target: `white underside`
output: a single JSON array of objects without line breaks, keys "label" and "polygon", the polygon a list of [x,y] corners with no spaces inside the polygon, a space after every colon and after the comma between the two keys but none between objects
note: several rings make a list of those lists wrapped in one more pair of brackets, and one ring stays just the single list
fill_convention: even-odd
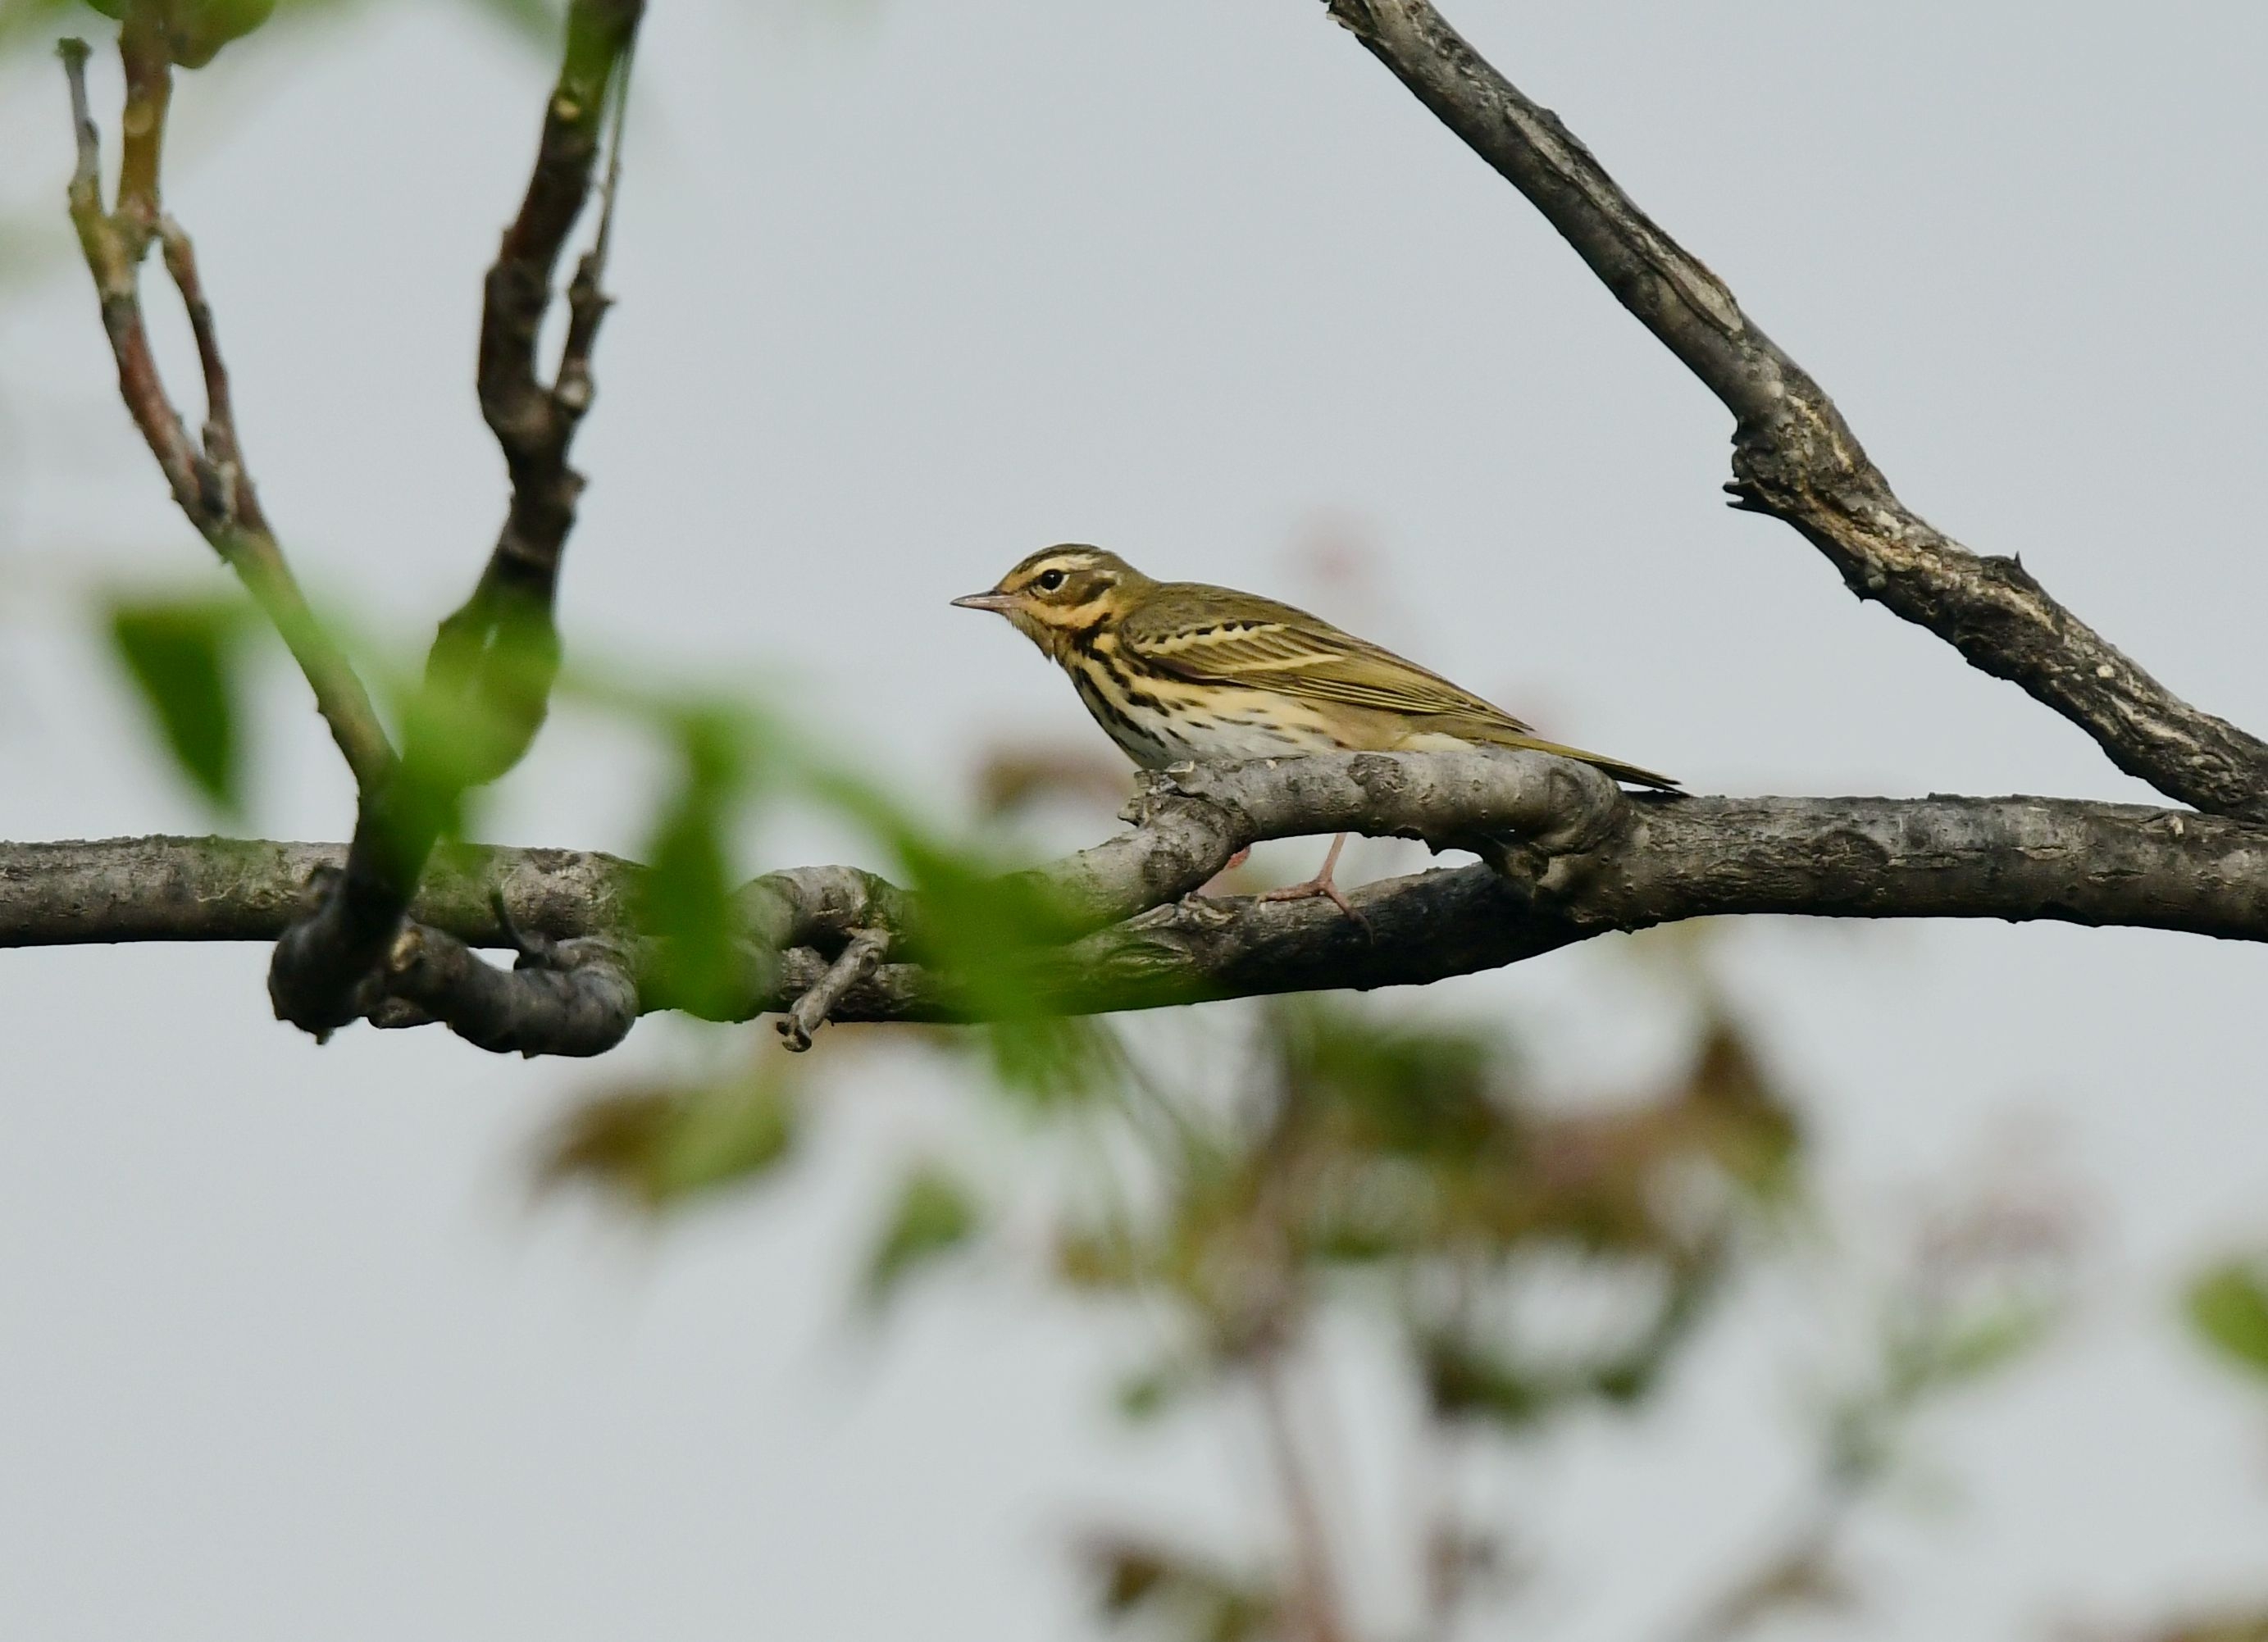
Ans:
[{"label": "white underside", "polygon": [[[1176,721],[1168,727],[1156,722],[1154,715],[1133,715],[1148,733],[1148,745],[1156,754],[1152,768],[1181,762],[1226,762],[1334,750],[1338,743],[1319,732],[1289,733],[1278,726],[1225,721],[1209,724]],[[1113,736],[1139,762],[1147,762],[1123,735]]]}]

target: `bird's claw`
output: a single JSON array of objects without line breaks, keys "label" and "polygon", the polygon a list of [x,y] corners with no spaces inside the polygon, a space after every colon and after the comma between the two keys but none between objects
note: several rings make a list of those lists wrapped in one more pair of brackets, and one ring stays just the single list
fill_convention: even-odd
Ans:
[{"label": "bird's claw", "polygon": [[1330,901],[1344,916],[1367,930],[1367,919],[1353,907],[1336,884],[1326,877],[1319,876],[1300,884],[1271,889],[1262,893],[1256,898],[1262,902],[1278,902],[1315,898],[1325,898]]},{"label": "bird's claw", "polygon": [[1336,836],[1317,875],[1301,883],[1267,891],[1256,898],[1263,902],[1286,902],[1313,898],[1329,898],[1343,915],[1368,933],[1370,927],[1365,917],[1354,909],[1335,883],[1334,873],[1345,842],[1345,834]]}]

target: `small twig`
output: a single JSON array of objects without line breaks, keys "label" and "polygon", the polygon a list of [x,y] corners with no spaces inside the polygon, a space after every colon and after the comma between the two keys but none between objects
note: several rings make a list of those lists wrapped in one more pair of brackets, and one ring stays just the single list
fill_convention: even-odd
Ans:
[{"label": "small twig", "polygon": [[866,978],[880,962],[891,941],[890,932],[882,930],[863,929],[853,932],[845,947],[818,982],[803,993],[776,1025],[789,1050],[801,1053],[810,1049],[814,1035],[850,989]]},{"label": "small twig", "polygon": [[124,108],[122,118],[122,151],[117,212],[137,237],[136,259],[156,228],[160,214],[160,171],[164,137],[172,92],[172,62],[154,5],[128,3],[119,35],[125,84]]},{"label": "small twig", "polygon": [[160,214],[156,224],[165,265],[182,299],[198,354],[207,406],[203,438],[205,458],[220,471],[224,512],[245,527],[265,533],[269,527],[243,467],[229,375],[220,350],[214,313],[202,284],[191,239],[170,216]]},{"label": "small twig", "polygon": [[91,53],[84,40],[68,36],[57,41],[57,54],[64,67],[73,117],[76,164],[68,188],[75,217],[82,208],[99,211],[99,135],[92,117],[85,81],[85,70]]},{"label": "small twig", "polygon": [[601,289],[610,251],[615,203],[619,193],[623,139],[635,51],[634,39],[623,50],[611,84],[613,111],[608,138],[608,162],[600,189],[600,208],[593,247],[579,261],[568,293],[570,321],[553,391],[553,399],[569,416],[578,417],[589,408],[593,395],[590,361],[600,324],[613,300]]},{"label": "small twig", "polygon": [[[358,782],[368,788],[390,774],[395,756],[382,724],[351,664],[315,618],[263,514],[242,459],[225,364],[188,237],[165,215],[157,188],[171,75],[162,40],[151,38],[135,7],[121,40],[128,80],[126,161],[117,212],[104,211],[99,180],[99,141],[84,79],[89,51],[83,41],[66,39],[59,47],[71,99],[77,160],[68,192],[70,214],[100,300],[102,317],[117,366],[122,396],[187,518],[239,578],[285,642],[313,692],[317,706]],[[199,355],[208,401],[204,441],[194,441],[166,390],[151,350],[140,301],[138,267],[153,236],[163,240],[166,265],[185,301]]]},{"label": "small twig", "polygon": [[70,38],[58,44],[70,92],[77,159],[67,193],[70,216],[96,288],[119,375],[121,396],[159,465],[180,505],[202,531],[205,515],[195,450],[165,391],[147,336],[139,305],[137,266],[143,248],[130,224],[105,210],[101,195],[99,137],[91,111],[85,77],[89,51],[83,41]]}]

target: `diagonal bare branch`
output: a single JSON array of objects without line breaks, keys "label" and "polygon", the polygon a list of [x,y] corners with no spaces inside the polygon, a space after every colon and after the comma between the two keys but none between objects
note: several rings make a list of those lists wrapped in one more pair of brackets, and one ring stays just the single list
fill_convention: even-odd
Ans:
[{"label": "diagonal bare branch", "polygon": [[1853,592],[1939,635],[1979,670],[2012,681],[2088,733],[2118,767],[2175,799],[2208,812],[2268,820],[2268,744],[2183,702],[2051,596],[2015,558],[1977,556],[1901,503],[1822,387],[1745,315],[1725,283],[1651,220],[1555,114],[1529,99],[1479,55],[1428,0],[1325,0],[1329,10],[1437,116],[1539,210],[1620,301],[1724,403],[1735,417],[1732,491],[1738,504],[1787,521],[1827,557]]},{"label": "diagonal bare branch", "polygon": [[561,72],[549,100],[526,195],[486,279],[476,379],[483,413],[504,453],[512,490],[504,526],[469,599],[438,626],[401,768],[382,783],[364,784],[350,857],[310,911],[280,938],[269,969],[269,992],[277,1015],[320,1036],[368,1012],[372,993],[384,991],[408,909],[430,856],[468,789],[497,779],[518,762],[543,724],[561,657],[554,612],[558,571],[584,481],[567,460],[575,431],[592,399],[589,357],[607,303],[600,288],[619,166],[610,161],[596,242],[572,285],[566,350],[553,384],[540,380],[535,351],[557,264],[586,200],[610,110],[618,157],[629,63],[644,0],[574,0],[569,8]]}]

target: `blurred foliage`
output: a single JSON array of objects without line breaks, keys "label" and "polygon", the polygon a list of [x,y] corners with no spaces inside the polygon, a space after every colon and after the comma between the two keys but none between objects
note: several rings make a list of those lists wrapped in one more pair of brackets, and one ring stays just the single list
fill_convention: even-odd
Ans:
[{"label": "blurred foliage", "polygon": [[2195,1330],[2226,1360],[2257,1376],[2268,1377],[2268,1259],[2228,1260],[2205,1272],[2192,1285],[2187,1297],[2189,1318]]},{"label": "blurred foliage", "polygon": [[1234,1573],[1208,1562],[1132,1537],[1097,1536],[1085,1548],[1084,1557],[1096,1577],[1101,1609],[1108,1619],[1149,1618],[1161,1624],[1170,1634],[1191,1638],[1193,1642],[1247,1642],[1250,1638],[1278,1634],[1278,1624],[1283,1603],[1264,1581]]},{"label": "blurred foliage", "polygon": [[1866,1486],[1896,1462],[1898,1437],[1918,1409],[1938,1398],[1982,1382],[2020,1359],[2048,1337],[2071,1308],[2080,1233],[2076,1211],[2063,1191],[2004,1182],[1944,1206],[1929,1219],[1903,1270],[1885,1285],[1875,1303],[1875,1370],[1829,1406],[1830,1486],[1852,1490]]},{"label": "blurred foliage", "polygon": [[[274,21],[280,26],[339,21],[365,15],[376,9],[380,0],[0,0],[0,56],[48,50],[59,35],[95,31],[99,18],[121,22],[129,4],[147,4],[177,64],[194,69],[206,66],[225,46]],[[564,0],[459,0],[468,12],[489,20],[546,55],[556,49],[562,35]]]},{"label": "blurred foliage", "polygon": [[[1151,1084],[1174,1122],[1149,1126],[1152,1176],[1110,1210],[1065,1211],[1055,1236],[1057,1278],[1078,1292],[1124,1302],[1152,1319],[1163,1336],[1160,1360],[1121,1382],[1119,1407],[1141,1421],[1225,1394],[1270,1409],[1291,1561],[1278,1575],[1231,1577],[1211,1552],[1118,1533],[1097,1540],[1103,1609],[1189,1638],[1350,1635],[1326,1579],[1299,1576],[1331,1555],[1306,1525],[1324,1516],[1284,1377],[1316,1351],[1329,1317],[1359,1320],[1394,1338],[1425,1416],[1421,1444],[1449,1452],[1476,1437],[1528,1438],[1584,1406],[1625,1407],[1646,1400],[1670,1371],[1741,1250],[1764,1238],[1799,1191],[1800,1130],[1792,1108],[1730,1020],[1708,1021],[1685,1067],[1664,1085],[1567,1112],[1545,1104],[1506,1035],[1491,1026],[1404,1019],[1336,998],[1294,998],[1256,1007],[1247,1068],[1226,1093]],[[1496,1525],[1444,1507],[1412,1528],[1410,1554],[1446,1616],[1508,1557]]]},{"label": "blurred foliage", "polygon": [[2238,1611],[2178,1623],[2174,1626],[2152,1633],[2149,1642],[2268,1642],[2268,1609]]},{"label": "blurred foliage", "polygon": [[171,60],[179,66],[195,69],[205,65],[225,46],[261,26],[272,14],[276,0],[87,0],[93,9],[114,20],[146,19],[165,44]]},{"label": "blurred foliage", "polygon": [[520,762],[545,722],[562,659],[560,644],[548,607],[495,593],[483,586],[461,607],[441,622],[417,682],[396,676],[394,693],[404,724],[407,762],[438,791],[450,795],[499,780]]},{"label": "blurred foliage", "polygon": [[[659,684],[649,672],[587,662],[562,667],[547,629],[522,635],[499,626],[481,652],[481,688],[464,688],[453,671],[406,666],[401,647],[374,640],[329,612],[321,620],[380,690],[411,751],[406,774],[427,783],[442,836],[469,836],[478,786],[510,770],[549,713],[538,680],[550,683],[551,709],[585,711],[623,725],[666,750],[675,775],[655,797],[646,830],[637,912],[644,932],[659,940],[657,987],[673,1005],[705,1019],[740,1019],[769,959],[740,941],[735,899],[748,876],[744,847],[750,834],[779,808],[796,806],[849,824],[880,850],[881,870],[925,899],[927,940],[903,955],[918,957],[994,1022],[981,1035],[993,1077],[1042,1103],[1088,1093],[1106,1081],[1115,1049],[1093,1022],[1052,1016],[1028,982],[1035,960],[1064,933],[1065,919],[1038,880],[1019,873],[987,838],[960,834],[791,727],[760,703],[711,688]],[[242,706],[249,637],[259,630],[247,605],[196,593],[115,596],[102,607],[106,644],[158,725],[180,773],[232,818],[241,818],[247,770],[255,760]]]},{"label": "blurred foliage", "polygon": [[[969,1176],[924,1154],[874,1207],[858,1299],[872,1313],[987,1251],[989,1269],[1033,1269],[1045,1285],[1141,1330],[1111,1389],[1129,1425],[1257,1412],[1279,1521],[1251,1555],[1117,1526],[1094,1529],[1079,1548],[1104,1618],[1189,1642],[1352,1642],[1360,1634],[1342,1596],[1329,1447],[1292,1387],[1349,1334],[1388,1344],[1414,1410],[1418,1469],[1440,1475],[1540,1441],[1575,1420],[1643,1408],[1670,1385],[1726,1294],[1815,1231],[1799,1108],[1726,998],[1710,940],[1689,932],[1633,954],[1672,986],[1691,1035],[1667,1072],[1635,1087],[1594,1089],[1577,1103],[1542,1085],[1509,1026],[1330,995],[1265,1000],[1125,1027],[1053,1019],[1032,1005],[989,1031],[894,1035],[980,1061],[986,1085],[1011,1097],[1022,1161]],[[1862,1315],[1859,1364],[1822,1408],[1816,1495],[1794,1535],[1727,1587],[1697,1635],[1732,1637],[1788,1609],[1849,1601],[1837,1533],[1851,1506],[1898,1472],[1911,1428],[1939,1400],[1990,1380],[2044,1340],[2069,1300],[2073,1227],[2053,1195],[1995,1188],[1933,1213]],[[954,850],[865,785],[806,758],[779,730],[662,716],[680,737],[680,779],[653,854],[698,909],[733,878],[717,852],[749,793],[814,790],[887,844],[914,880],[973,923],[966,954],[940,941],[979,986],[1014,987],[1014,946],[1041,937],[1048,909],[987,907],[982,857]],[[729,1178],[773,1179],[785,1144],[738,1146],[706,1084],[681,1092],[601,1095],[553,1138],[548,1178],[595,1177],[645,1212],[694,1200]],[[1363,1560],[1403,1556],[1425,1596],[1425,1634],[1447,1634],[1506,1588],[1518,1563],[1506,1528],[1450,1488],[1407,1514],[1403,1545],[1364,1547]],[[1014,771],[985,770],[979,794],[993,815],[1105,796],[1085,761],[1023,753]]]},{"label": "blurred foliage", "polygon": [[217,809],[232,818],[243,813],[245,766],[243,738],[246,692],[243,669],[254,626],[251,607],[238,599],[144,600],[119,598],[107,605],[107,635],[110,649],[152,718],[178,771]]},{"label": "blurred foliage", "polygon": [[942,1166],[932,1161],[917,1166],[899,1185],[881,1231],[864,1266],[863,1290],[868,1304],[878,1306],[889,1300],[907,1279],[968,1244],[979,1231],[982,1211],[976,1194]]},{"label": "blurred foliage", "polygon": [[[1161,1165],[1163,1196],[1146,1210],[1066,1220],[1056,1242],[1061,1279],[1085,1292],[1169,1300],[1181,1321],[1180,1351],[1204,1371],[1181,1377],[1182,1391],[1234,1373],[1302,1333],[1318,1307],[1341,1301],[1379,1307],[1391,1318],[1437,1417],[1520,1429],[1583,1397],[1629,1402],[1645,1394],[1703,1309],[1739,1225],[1791,1186],[1795,1121],[1727,1027],[1711,1031],[1686,1074],[1666,1089],[1606,1113],[1570,1115],[1538,1110],[1503,1039],[1473,1026],[1405,1024],[1334,999],[1275,999],[1259,1010],[1256,1069],[1240,1098],[1215,1109],[1182,1091],[1166,1096],[1179,1116]],[[1585,1350],[1529,1354],[1507,1320],[1503,1286],[1538,1255],[1593,1262],[1620,1288],[1646,1291],[1620,1331]]]},{"label": "blurred foliage", "polygon": [[578,1104],[539,1144],[536,1169],[537,1184],[547,1190],[574,1184],[592,1185],[645,1213],[679,1205],[728,1184],[741,1184],[770,1174],[790,1157],[802,1124],[802,1096],[793,1062],[769,1055],[740,1076],[679,1086],[650,1086],[608,1091]]},{"label": "blurred foliage", "polygon": [[676,1005],[707,1019],[730,1019],[746,988],[731,896],[740,878],[731,858],[732,816],[748,792],[763,748],[762,736],[722,712],[694,711],[682,715],[674,726],[679,763],[678,783],[659,806],[643,857],[649,869],[640,885],[639,912],[644,927],[665,944],[659,990]]}]

